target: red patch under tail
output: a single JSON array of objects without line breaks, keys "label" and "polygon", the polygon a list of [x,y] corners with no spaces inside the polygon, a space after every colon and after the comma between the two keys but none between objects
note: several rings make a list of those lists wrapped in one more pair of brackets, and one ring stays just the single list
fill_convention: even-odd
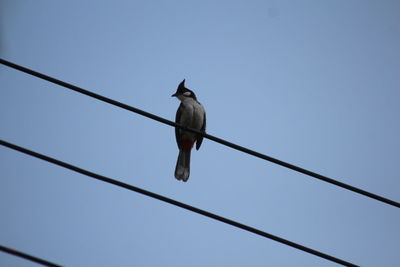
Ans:
[{"label": "red patch under tail", "polygon": [[180,148],[185,151],[190,151],[192,149],[194,142],[193,142],[189,140],[182,140],[181,145],[180,143]]}]

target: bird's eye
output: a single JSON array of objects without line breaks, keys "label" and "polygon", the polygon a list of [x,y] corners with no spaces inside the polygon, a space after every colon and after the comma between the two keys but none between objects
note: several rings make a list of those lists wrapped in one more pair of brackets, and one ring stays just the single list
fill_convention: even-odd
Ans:
[{"label": "bird's eye", "polygon": [[191,92],[186,92],[182,94],[185,96],[190,96],[191,94]]}]

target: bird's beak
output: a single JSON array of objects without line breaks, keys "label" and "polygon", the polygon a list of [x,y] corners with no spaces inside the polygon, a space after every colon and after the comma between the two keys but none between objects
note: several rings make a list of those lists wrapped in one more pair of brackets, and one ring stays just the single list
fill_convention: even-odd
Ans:
[{"label": "bird's beak", "polygon": [[172,97],[176,97],[178,95],[175,93],[170,96]]}]

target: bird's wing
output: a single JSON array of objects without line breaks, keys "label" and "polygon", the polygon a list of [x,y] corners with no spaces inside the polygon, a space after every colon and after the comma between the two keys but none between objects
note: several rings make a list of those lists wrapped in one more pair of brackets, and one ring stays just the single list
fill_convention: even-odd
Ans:
[{"label": "bird's wing", "polygon": [[[199,149],[201,145],[203,140],[203,136],[200,135],[197,140],[196,143],[196,150],[200,150]],[[203,124],[200,130],[200,131],[205,133],[206,127],[206,114],[204,110],[203,123]]]}]

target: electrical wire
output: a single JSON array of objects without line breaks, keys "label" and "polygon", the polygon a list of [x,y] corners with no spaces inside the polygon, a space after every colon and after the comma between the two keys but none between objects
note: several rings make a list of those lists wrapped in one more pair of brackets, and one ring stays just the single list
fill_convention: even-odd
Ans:
[{"label": "electrical wire", "polygon": [[99,100],[119,107],[165,124],[202,135],[203,137],[221,144],[254,156],[304,174],[348,190],[399,208],[400,208],[400,203],[395,201],[378,195],[353,186],[344,183],[314,172],[266,155],[249,149],[227,141],[209,134],[177,124],[171,121],[139,109],[95,93],[73,85],[51,77],[0,58],[0,63],[9,67],[48,81],[82,94],[92,97]]},{"label": "electrical wire", "polygon": [[89,171],[78,167],[53,158],[16,145],[0,139],[0,144],[4,146],[57,165],[98,180],[124,188],[147,196],[176,206],[213,219],[222,222],[258,235],[262,236],[303,251],[336,263],[346,266],[357,266],[357,265],[318,251],[293,242],[246,225],[195,207],[175,200],[143,189],[132,185],[127,184],[117,180],[98,174]]},{"label": "electrical wire", "polygon": [[1,251],[17,256],[31,261],[45,266],[54,267],[61,267],[61,265],[55,264],[46,260],[30,255],[16,250],[11,248],[0,245],[0,251]]}]

